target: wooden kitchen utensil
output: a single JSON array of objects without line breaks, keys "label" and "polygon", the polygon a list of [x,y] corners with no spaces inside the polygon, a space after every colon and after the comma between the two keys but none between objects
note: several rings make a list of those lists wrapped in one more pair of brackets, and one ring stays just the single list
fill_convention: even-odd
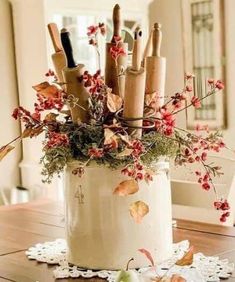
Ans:
[{"label": "wooden kitchen utensil", "polygon": [[[112,88],[112,93],[113,93],[122,97],[123,99],[124,95],[125,81],[125,76],[124,74],[120,75],[120,73],[122,73],[126,70],[127,66],[127,64],[128,44],[123,42],[121,38],[121,16],[120,7],[117,3],[113,10],[113,35],[112,39],[110,43],[106,43],[106,54],[105,77],[105,82],[108,87]],[[110,48],[116,45],[117,44],[115,39],[119,38],[121,39],[118,44],[118,47],[123,48],[124,52],[125,50],[126,55],[119,56],[117,60],[117,67],[115,61],[112,57],[110,53]]]},{"label": "wooden kitchen utensil", "polygon": [[[129,126],[130,126],[129,131],[133,136],[135,138],[141,138],[142,134],[142,130],[143,120],[142,120],[144,109],[145,85],[145,81],[146,75],[145,68],[141,67],[142,55],[142,31],[138,27],[135,31],[134,45],[133,50],[132,63],[132,67],[127,68],[126,75],[125,87],[124,104],[123,116],[126,120]],[[136,120],[130,120],[132,119],[138,119]]]},{"label": "wooden kitchen utensil", "polygon": [[86,89],[83,84],[79,78],[84,74],[85,68],[84,64],[76,64],[73,55],[73,51],[70,39],[70,33],[65,29],[61,29],[61,39],[62,43],[66,56],[67,62],[67,66],[63,70],[63,76],[66,83],[66,87],[68,95],[71,95],[73,101],[70,106],[71,113],[73,122],[75,123],[80,122],[88,122],[88,115],[87,111],[88,107],[88,99],[89,95]]},{"label": "wooden kitchen utensil", "polygon": [[55,53],[53,53],[51,57],[52,59],[56,75],[58,79],[58,82],[62,83],[63,81],[63,76],[62,71],[63,69],[66,65],[66,59],[61,42],[60,35],[57,25],[54,23],[50,23],[49,25],[48,23],[48,28],[52,42],[54,47]]},{"label": "wooden kitchen utensil", "polygon": [[150,31],[148,39],[143,53],[142,66],[146,65],[145,64],[145,60],[147,56],[148,57],[151,56],[152,52],[152,45],[153,29],[150,30],[152,31]]},{"label": "wooden kitchen utensil", "polygon": [[145,62],[146,72],[146,84],[145,93],[146,95],[150,95],[156,93],[156,110],[164,104],[165,87],[166,73],[166,59],[165,57],[161,57],[160,53],[161,43],[162,39],[161,24],[155,22],[154,27],[152,39],[152,56],[147,57]]}]

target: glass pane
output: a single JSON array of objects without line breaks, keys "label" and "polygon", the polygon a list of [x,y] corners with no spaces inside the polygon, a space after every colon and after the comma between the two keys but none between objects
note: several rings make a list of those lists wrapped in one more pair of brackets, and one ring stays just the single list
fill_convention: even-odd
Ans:
[{"label": "glass pane", "polygon": [[[195,87],[195,94],[201,98],[206,95],[207,91],[207,86],[206,79],[214,77],[213,42],[213,0],[207,0],[195,2],[191,4],[192,23],[192,27],[193,65],[193,70],[196,76]],[[216,110],[215,99],[214,94],[207,99],[203,100],[201,108],[195,111],[195,120],[211,120],[216,119]]]}]

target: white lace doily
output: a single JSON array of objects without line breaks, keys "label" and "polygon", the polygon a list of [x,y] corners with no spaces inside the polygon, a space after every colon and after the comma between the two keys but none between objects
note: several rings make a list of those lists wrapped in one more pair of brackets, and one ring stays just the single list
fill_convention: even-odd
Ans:
[{"label": "white lace doily", "polygon": [[[177,260],[182,257],[189,247],[189,241],[183,241],[174,245],[174,253],[172,258],[157,266],[157,274],[161,276],[167,272],[167,275],[171,276],[173,274],[179,274],[189,282],[213,282],[220,281],[220,279],[225,279],[230,277],[234,269],[234,264],[229,262],[227,259],[221,260],[217,257],[212,257],[206,256],[201,253],[195,254],[193,264],[190,266],[181,267],[176,265],[172,267]],[[58,265],[54,271],[55,278],[76,278],[80,277],[87,278],[97,277],[106,279],[110,282],[114,282],[118,271],[101,270],[99,271],[84,269],[74,266],[69,265],[67,259],[67,250],[66,241],[63,239],[58,239],[54,241],[38,244],[33,247],[29,248],[26,254],[29,259],[35,260],[49,264],[53,264]],[[137,270],[142,281],[149,281],[156,276],[156,272],[155,272],[149,268],[145,268]]]}]

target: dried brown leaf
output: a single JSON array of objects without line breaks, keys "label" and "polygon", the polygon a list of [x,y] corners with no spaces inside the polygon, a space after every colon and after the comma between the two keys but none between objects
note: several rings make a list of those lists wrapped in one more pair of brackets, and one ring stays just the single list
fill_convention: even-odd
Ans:
[{"label": "dried brown leaf", "polygon": [[107,145],[114,144],[114,147],[118,147],[118,138],[112,130],[108,128],[105,128],[104,131],[104,145]]},{"label": "dried brown leaf", "polygon": [[44,82],[43,82],[39,84],[32,87],[32,88],[38,92],[39,92],[45,89],[51,85],[46,81]]},{"label": "dried brown leaf", "polygon": [[129,179],[131,180],[126,180],[121,182],[115,189],[113,193],[114,194],[121,196],[125,196],[129,195],[134,194],[137,192],[138,192],[139,188],[137,181],[133,180],[135,179]]},{"label": "dried brown leaf", "polygon": [[5,146],[4,146],[0,148],[0,161],[11,151],[16,147],[9,145]]},{"label": "dried brown leaf", "polygon": [[133,149],[125,148],[122,152],[118,153],[117,156],[119,158],[126,157],[131,155],[133,151]]},{"label": "dried brown leaf", "polygon": [[59,115],[54,113],[50,113],[46,115],[44,119],[45,122],[55,122],[56,121],[56,117]]},{"label": "dried brown leaf", "polygon": [[194,251],[194,247],[193,246],[187,251],[189,252],[186,252],[184,256],[175,263],[176,265],[181,266],[191,265],[193,262]]},{"label": "dried brown leaf", "polygon": [[147,250],[143,248],[138,250],[139,251],[145,255],[146,257],[150,262],[152,266],[156,265],[154,263],[154,261],[150,252]]},{"label": "dried brown leaf", "polygon": [[121,109],[123,101],[121,97],[117,95],[111,93],[107,93],[107,106],[110,112],[114,113],[115,112],[116,112]]},{"label": "dried brown leaf", "polygon": [[147,204],[141,201],[138,201],[132,204],[131,205],[129,209],[131,215],[134,219],[136,223],[141,223],[142,220],[145,215],[149,212],[149,208]]},{"label": "dried brown leaf", "polygon": [[41,126],[39,126],[35,128],[30,128],[32,127],[25,128],[21,136],[21,138],[26,138],[31,137],[29,138],[35,137],[39,135],[44,131],[43,126],[42,124]]},{"label": "dried brown leaf", "polygon": [[186,282],[186,280],[182,277],[180,275],[174,274],[171,278],[171,280],[169,281],[174,282]]},{"label": "dried brown leaf", "polygon": [[118,134],[118,135],[122,141],[128,145],[131,145],[131,143],[129,139],[129,136],[127,135]]},{"label": "dried brown leaf", "polygon": [[33,90],[34,89],[39,93],[45,97],[48,98],[53,98],[57,96],[59,90],[57,86],[56,85],[52,85],[47,82],[42,82],[44,83],[41,83],[35,86],[33,86]]},{"label": "dried brown leaf", "polygon": [[152,281],[157,282],[186,282],[186,280],[182,277],[176,274],[175,274],[171,277],[166,277],[168,276],[161,277],[157,277],[153,279],[152,280]]}]

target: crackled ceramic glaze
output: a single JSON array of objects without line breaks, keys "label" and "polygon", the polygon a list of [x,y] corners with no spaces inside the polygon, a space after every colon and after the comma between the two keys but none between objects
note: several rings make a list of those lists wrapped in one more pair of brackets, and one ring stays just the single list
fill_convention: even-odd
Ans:
[{"label": "crackled ceramic glaze", "polygon": [[[131,257],[136,258],[130,267],[136,268],[148,266],[149,263],[143,255],[138,252],[138,249],[144,248],[150,251],[155,261],[158,262],[168,259],[172,254],[172,230],[171,197],[170,182],[168,176],[169,163],[165,162],[159,162],[154,166],[156,173],[153,178],[153,181],[148,184],[144,181],[139,182],[140,190],[136,194],[123,197],[117,195],[113,195],[113,191],[119,183],[127,178],[121,174],[120,170],[112,170],[106,167],[96,166],[90,166],[85,169],[85,174],[80,178],[72,173],[73,169],[78,168],[78,163],[74,162],[68,165],[65,175],[66,223],[67,233],[68,255],[68,261],[73,264],[82,267],[92,269],[117,269],[124,268],[127,262]],[[135,202],[141,200],[148,204],[150,211],[143,219],[142,223],[137,224],[130,215],[129,210],[129,205]]]}]

